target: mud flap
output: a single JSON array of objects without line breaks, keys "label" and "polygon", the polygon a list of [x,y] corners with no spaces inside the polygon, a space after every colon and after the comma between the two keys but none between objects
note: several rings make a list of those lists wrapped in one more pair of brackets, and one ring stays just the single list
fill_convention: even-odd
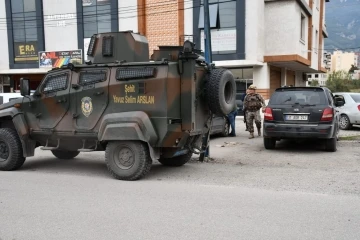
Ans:
[{"label": "mud flap", "polygon": [[207,121],[207,125],[210,121],[210,125],[208,125],[207,126],[207,131],[203,137],[203,139],[199,161],[202,162],[204,161],[205,154],[207,153],[207,150],[209,146],[211,131],[212,129],[213,115],[211,112],[210,117],[211,118]]}]

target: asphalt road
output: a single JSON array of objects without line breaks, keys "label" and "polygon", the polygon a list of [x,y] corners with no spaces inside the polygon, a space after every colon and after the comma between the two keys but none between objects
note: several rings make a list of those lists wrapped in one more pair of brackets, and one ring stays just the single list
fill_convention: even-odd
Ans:
[{"label": "asphalt road", "polygon": [[195,157],[191,162],[180,168],[163,167],[155,161],[151,171],[143,180],[132,182],[119,181],[111,178],[105,166],[103,153],[82,153],[74,160],[61,161],[56,159],[48,152],[37,150],[36,156],[28,159],[21,170],[14,172],[0,172],[0,240],[59,239],[348,239],[359,239],[360,231],[360,153],[356,144],[341,143],[337,153],[325,153],[315,142],[302,144],[285,142],[280,144],[276,150],[266,151],[262,144],[262,138],[249,139],[239,123],[238,128],[238,137],[230,138],[212,138],[210,152],[213,159],[203,163],[197,162]]}]

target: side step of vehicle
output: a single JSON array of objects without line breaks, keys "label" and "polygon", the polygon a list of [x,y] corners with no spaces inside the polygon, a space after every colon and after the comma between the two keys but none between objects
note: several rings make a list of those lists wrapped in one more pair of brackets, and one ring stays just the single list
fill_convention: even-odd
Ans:
[{"label": "side step of vehicle", "polygon": [[59,149],[60,143],[60,139],[58,139],[58,142],[56,147],[49,147],[48,144],[48,140],[47,138],[46,145],[47,146],[41,147],[41,150],[54,150]]},{"label": "side step of vehicle", "polygon": [[97,139],[95,142],[95,148],[93,149],[87,149],[85,148],[86,140],[81,140],[83,141],[83,145],[81,149],[78,149],[79,152],[89,152],[96,151],[98,143]]}]

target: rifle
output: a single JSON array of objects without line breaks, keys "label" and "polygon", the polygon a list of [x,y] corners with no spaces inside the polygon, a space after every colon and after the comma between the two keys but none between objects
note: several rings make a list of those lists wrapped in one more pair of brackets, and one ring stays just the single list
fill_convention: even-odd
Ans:
[{"label": "rifle", "polygon": [[245,107],[243,111],[244,115],[244,123],[247,124],[246,116],[246,112],[247,110]]}]

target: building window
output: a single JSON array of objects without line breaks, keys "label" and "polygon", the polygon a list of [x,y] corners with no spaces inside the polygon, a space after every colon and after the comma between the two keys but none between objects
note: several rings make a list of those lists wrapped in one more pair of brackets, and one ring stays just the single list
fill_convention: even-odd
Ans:
[{"label": "building window", "polygon": [[40,27],[38,24],[36,10],[36,4],[35,0],[11,0],[11,11],[12,31],[13,43],[14,59],[14,63],[19,64],[38,63],[38,31]]},{"label": "building window", "polygon": [[82,0],[83,12],[84,37],[85,38],[90,38],[94,34],[106,32],[111,32],[111,0]]},{"label": "building window", "polygon": [[306,31],[305,27],[305,23],[306,19],[304,15],[302,13],[301,15],[301,33],[300,37],[301,35],[300,39],[303,41],[305,41],[305,29]]},{"label": "building window", "polygon": [[315,74],[315,78],[318,78],[318,74]]},{"label": "building window", "polygon": [[[212,44],[212,53],[219,54],[236,53],[236,1],[232,1],[224,2],[220,0],[209,0],[209,16],[211,32]],[[201,33],[201,47],[203,50],[204,40],[204,12],[203,1],[201,1],[200,11],[199,16],[198,27]]]}]

